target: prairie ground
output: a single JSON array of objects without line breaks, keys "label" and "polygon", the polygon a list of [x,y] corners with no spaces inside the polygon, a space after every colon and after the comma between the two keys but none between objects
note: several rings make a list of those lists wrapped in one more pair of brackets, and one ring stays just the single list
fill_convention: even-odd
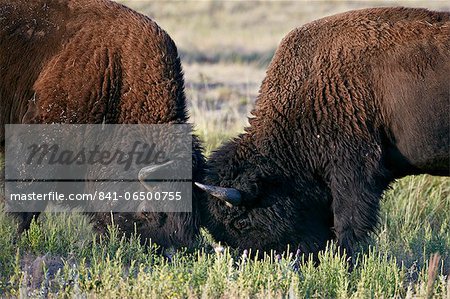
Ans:
[{"label": "prairie ground", "polygon": [[[349,272],[344,257],[336,255],[333,244],[320,256],[321,262],[317,268],[305,257],[268,255],[263,261],[243,256],[227,248],[221,253],[216,253],[213,247],[216,243],[207,232],[203,233],[194,252],[179,251],[174,253],[170,261],[155,254],[155,245],[141,246],[137,236],[130,239],[122,238],[112,224],[106,237],[101,238],[93,232],[87,218],[80,214],[45,214],[32,224],[31,229],[20,237],[16,235],[16,223],[0,209],[0,296],[62,297],[165,298],[276,298],[329,297],[352,298],[424,297],[450,298],[450,179],[427,176],[411,176],[398,181],[386,192],[382,201],[381,225],[368,244],[361,248],[353,271]],[[254,103],[267,66],[280,40],[292,29],[312,20],[335,13],[365,7],[400,5],[445,10],[450,10],[450,3],[443,1],[276,1],[147,1],[125,0],[121,2],[151,17],[172,36],[178,47],[185,72],[186,90],[192,122],[204,142],[207,155],[225,141],[243,131]]]}]

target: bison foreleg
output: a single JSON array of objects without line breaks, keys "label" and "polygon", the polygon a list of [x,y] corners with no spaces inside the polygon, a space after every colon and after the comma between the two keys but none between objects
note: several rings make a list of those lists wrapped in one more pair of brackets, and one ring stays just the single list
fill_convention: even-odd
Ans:
[{"label": "bison foreleg", "polygon": [[19,222],[18,227],[18,233],[20,234],[29,229],[33,218],[36,219],[40,214],[40,212],[21,212],[19,213],[13,213],[11,214],[16,215]]},{"label": "bison foreleg", "polygon": [[[359,172],[342,172],[342,168],[336,171],[330,185],[333,199],[332,207],[334,215],[334,228],[337,241],[340,246],[341,250],[345,250],[348,256],[352,256],[354,252],[354,247],[358,242],[365,241],[371,232],[375,230],[378,224],[379,218],[379,203],[381,195],[388,185],[390,181],[387,174],[383,171],[384,167],[378,167],[376,171],[370,171],[360,166]],[[348,164],[356,166],[354,169],[358,169],[356,164]]]}]

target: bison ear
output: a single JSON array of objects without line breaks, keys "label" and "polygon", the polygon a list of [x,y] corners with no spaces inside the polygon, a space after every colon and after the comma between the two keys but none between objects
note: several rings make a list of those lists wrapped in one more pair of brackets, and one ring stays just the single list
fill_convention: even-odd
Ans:
[{"label": "bison ear", "polygon": [[195,181],[195,185],[204,191],[216,198],[225,201],[226,204],[230,207],[234,206],[238,206],[242,203],[242,199],[241,194],[237,189],[231,188],[220,187],[218,186],[206,185],[196,182]]}]

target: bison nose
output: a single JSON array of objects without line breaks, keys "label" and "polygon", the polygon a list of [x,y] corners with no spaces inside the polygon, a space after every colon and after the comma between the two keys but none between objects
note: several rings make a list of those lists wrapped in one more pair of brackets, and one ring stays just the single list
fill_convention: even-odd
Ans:
[{"label": "bison nose", "polygon": [[241,194],[237,189],[231,188],[220,187],[218,186],[206,185],[196,182],[195,181],[195,185],[204,191],[216,198],[225,201],[226,205],[230,207],[234,206],[238,206],[242,203],[242,199]]}]

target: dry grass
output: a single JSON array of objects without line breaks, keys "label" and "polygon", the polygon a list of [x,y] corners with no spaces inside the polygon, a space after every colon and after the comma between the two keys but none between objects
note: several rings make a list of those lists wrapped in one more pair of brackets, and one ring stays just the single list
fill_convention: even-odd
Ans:
[{"label": "dry grass", "polygon": [[277,46],[282,37],[294,28],[313,20],[324,16],[359,8],[382,6],[402,6],[425,7],[432,9],[450,9],[449,1],[324,1],[184,1],[143,1],[127,0],[122,2],[148,15],[158,22],[173,38],[176,42],[184,56],[185,62],[196,61],[217,61],[223,58],[230,58],[234,57],[238,60],[257,60],[261,58],[266,61]]}]

